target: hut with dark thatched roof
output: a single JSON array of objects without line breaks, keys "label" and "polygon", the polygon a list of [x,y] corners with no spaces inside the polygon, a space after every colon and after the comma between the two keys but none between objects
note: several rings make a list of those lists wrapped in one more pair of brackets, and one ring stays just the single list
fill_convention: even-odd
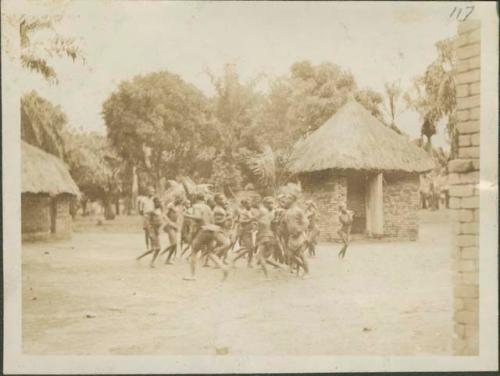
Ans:
[{"label": "hut with dark thatched roof", "polygon": [[426,152],[382,123],[359,103],[352,98],[319,128],[294,146],[290,164],[290,169],[301,182],[305,195],[317,202],[320,212],[319,222],[322,240],[330,241],[338,238],[337,232],[341,226],[338,220],[340,204],[345,205],[355,212],[352,234],[363,234],[368,236],[415,240],[418,236],[419,180],[419,174],[424,173],[434,168],[434,162]]},{"label": "hut with dark thatched roof", "polygon": [[58,238],[66,238],[71,236],[72,228],[72,218],[70,212],[71,201],[79,194],[79,189],[71,177],[65,164],[58,158],[22,141],[21,146],[22,181],[21,206],[22,240],[39,240],[53,237]]}]

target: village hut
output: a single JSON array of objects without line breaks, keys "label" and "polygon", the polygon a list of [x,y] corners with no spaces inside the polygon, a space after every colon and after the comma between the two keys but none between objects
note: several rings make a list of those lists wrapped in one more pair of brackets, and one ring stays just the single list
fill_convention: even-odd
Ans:
[{"label": "village hut", "polygon": [[413,240],[418,238],[419,175],[434,168],[434,162],[424,150],[413,144],[377,119],[359,103],[352,98],[332,116],[326,123],[296,144],[293,148],[290,165],[291,172],[300,180],[304,194],[318,204],[320,218],[319,223],[322,241],[330,241],[338,238],[337,232],[340,228],[339,218],[339,205],[344,205],[355,212],[352,233],[366,236]]},{"label": "village hut", "polygon": [[79,194],[79,189],[71,177],[65,164],[58,158],[24,142],[21,142],[22,172],[21,216],[22,226],[22,240],[38,240],[50,238],[67,238],[71,236],[72,228],[72,218],[70,212],[71,201]]}]

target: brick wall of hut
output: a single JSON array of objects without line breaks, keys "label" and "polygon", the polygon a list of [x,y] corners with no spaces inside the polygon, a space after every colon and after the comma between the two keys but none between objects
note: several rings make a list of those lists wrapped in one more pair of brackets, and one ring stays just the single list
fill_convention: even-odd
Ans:
[{"label": "brick wall of hut", "polygon": [[[384,238],[398,240],[416,240],[418,236],[419,180],[418,174],[384,174],[383,196],[384,218]],[[331,171],[321,171],[301,176],[301,182],[305,198],[315,200],[319,210],[318,226],[321,231],[319,241],[330,242],[338,239],[337,232],[340,228],[338,205],[347,203],[347,176]],[[364,212],[365,200],[363,196],[355,196],[350,198],[351,206],[356,206],[355,200],[359,200],[358,212]]]},{"label": "brick wall of hut", "polygon": [[21,201],[21,209],[22,235],[23,239],[32,239],[48,237],[50,234],[51,229],[50,204],[51,200],[48,194],[37,194],[23,193]]},{"label": "brick wall of hut", "polygon": [[479,202],[480,132],[480,27],[479,21],[471,20],[459,24],[458,31],[459,38],[456,45],[458,62],[456,79],[457,89],[457,114],[458,122],[457,127],[459,138],[458,158],[449,162],[450,206],[454,224],[455,238],[454,261],[454,316],[455,326],[454,350],[457,355],[478,355],[479,349]]},{"label": "brick wall of hut", "polygon": [[416,174],[396,174],[384,173],[383,194],[384,220],[384,237],[406,240],[416,240],[418,236],[419,182],[419,176]]},{"label": "brick wall of hut", "polygon": [[22,240],[29,241],[48,239],[49,237],[61,239],[71,237],[72,227],[72,219],[70,213],[70,205],[72,196],[67,194],[59,195],[55,197],[51,197],[47,194],[37,194],[23,193],[21,199]]},{"label": "brick wall of hut", "polygon": [[306,199],[311,199],[317,204],[319,213],[317,222],[320,232],[319,240],[325,242],[331,242],[338,238],[337,232],[340,228],[340,223],[338,219],[338,208],[340,204],[345,204],[347,196],[347,178],[327,170],[305,175],[301,179],[302,188]]}]

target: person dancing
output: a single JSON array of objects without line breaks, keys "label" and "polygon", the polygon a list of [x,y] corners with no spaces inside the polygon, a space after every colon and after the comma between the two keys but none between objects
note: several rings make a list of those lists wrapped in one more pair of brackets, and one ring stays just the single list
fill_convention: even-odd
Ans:
[{"label": "person dancing", "polygon": [[354,212],[347,209],[345,205],[340,205],[339,210],[340,210],[339,221],[341,223],[341,227],[338,233],[341,239],[343,246],[339,252],[338,257],[343,259],[345,256],[348,247],[350,243],[350,237],[351,229],[353,221]]}]

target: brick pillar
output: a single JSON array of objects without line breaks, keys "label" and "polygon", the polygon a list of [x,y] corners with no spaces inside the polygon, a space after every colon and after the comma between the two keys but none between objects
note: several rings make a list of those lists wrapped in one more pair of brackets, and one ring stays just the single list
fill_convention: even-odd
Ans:
[{"label": "brick pillar", "polygon": [[454,324],[455,334],[453,347],[456,355],[478,355],[479,347],[479,205],[479,175],[480,87],[480,21],[471,20],[458,24],[458,39],[456,43],[456,49],[458,61],[456,68],[458,133],[459,139],[458,158],[449,162],[450,205],[455,233],[454,258]]}]

